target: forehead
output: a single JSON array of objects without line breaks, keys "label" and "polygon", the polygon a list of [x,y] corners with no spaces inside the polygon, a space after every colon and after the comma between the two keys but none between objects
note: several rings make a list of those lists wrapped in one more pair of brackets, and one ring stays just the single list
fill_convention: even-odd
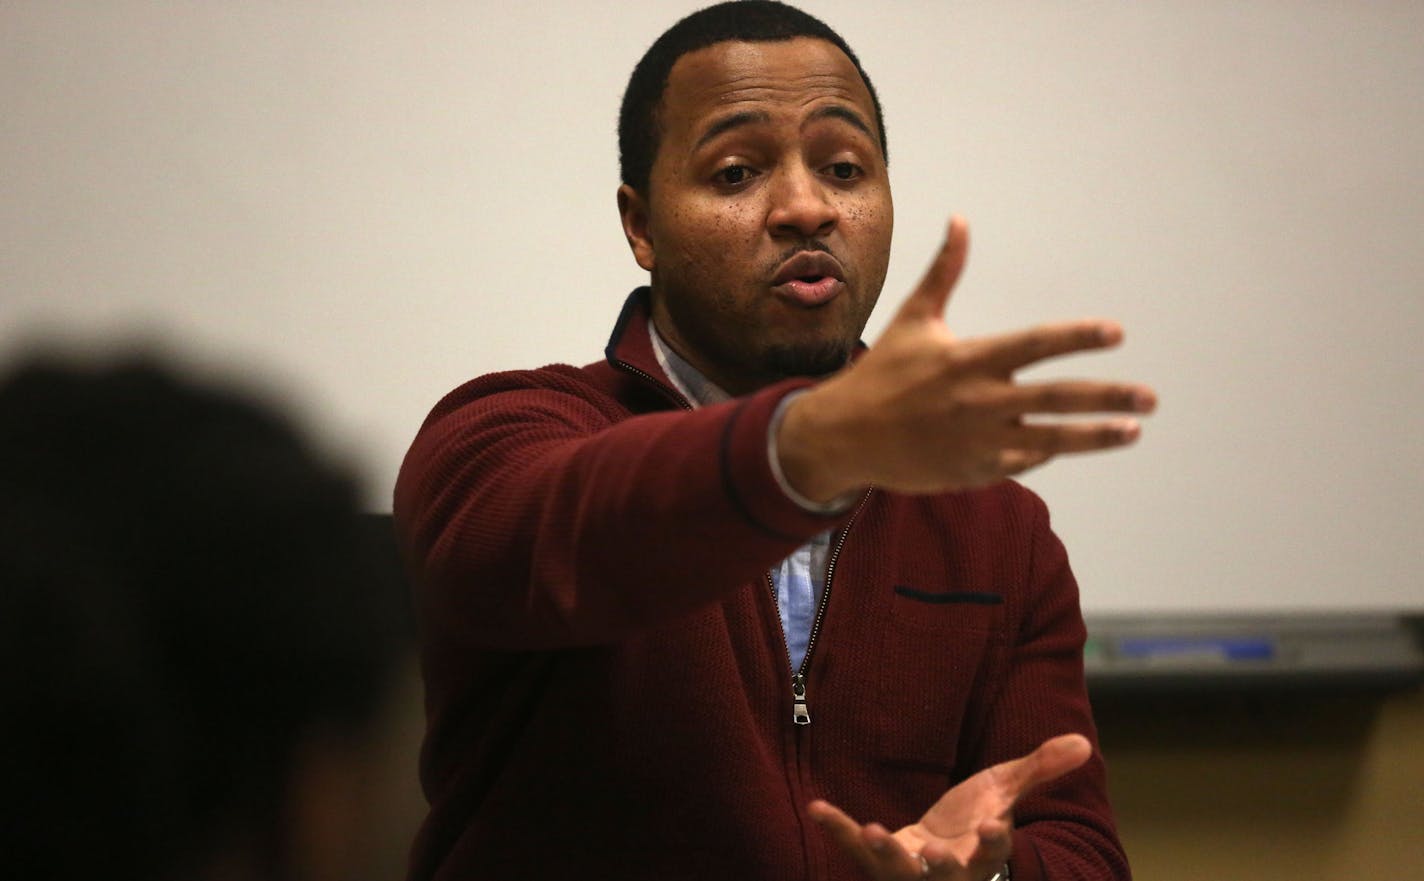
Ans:
[{"label": "forehead", "polygon": [[783,41],[755,42],[728,41],[682,55],[670,71],[660,110],[660,124],[665,137],[680,140],[713,117],[753,108],[774,113],[805,111],[825,103],[837,101],[856,107],[873,127],[875,118],[871,96],[854,64],[838,47],[822,39],[803,37]]}]

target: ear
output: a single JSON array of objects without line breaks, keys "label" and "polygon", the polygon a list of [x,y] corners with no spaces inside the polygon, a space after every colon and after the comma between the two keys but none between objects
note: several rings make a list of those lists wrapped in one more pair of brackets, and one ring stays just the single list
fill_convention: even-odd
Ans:
[{"label": "ear", "polygon": [[655,263],[654,245],[649,232],[649,217],[647,200],[629,185],[623,184],[618,188],[617,199],[622,225],[631,250],[638,265],[649,272],[653,270]]}]

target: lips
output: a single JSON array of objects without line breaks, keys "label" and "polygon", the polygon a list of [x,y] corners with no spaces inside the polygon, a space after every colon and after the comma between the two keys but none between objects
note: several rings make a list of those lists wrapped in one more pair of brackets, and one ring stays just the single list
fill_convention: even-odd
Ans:
[{"label": "lips", "polygon": [[780,295],[800,305],[807,306],[819,306],[833,299],[844,288],[844,272],[838,260],[828,253],[816,251],[802,251],[781,264],[772,280],[772,289]]}]

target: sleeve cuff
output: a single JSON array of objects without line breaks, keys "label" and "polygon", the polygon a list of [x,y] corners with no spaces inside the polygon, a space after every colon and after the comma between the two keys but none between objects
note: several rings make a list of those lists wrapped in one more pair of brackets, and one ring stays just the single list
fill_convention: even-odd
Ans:
[{"label": "sleeve cuff", "polygon": [[777,405],[768,424],[767,437],[767,452],[770,468],[777,485],[785,496],[803,510],[809,513],[824,515],[838,515],[849,511],[863,494],[863,490],[857,489],[825,503],[819,503],[807,498],[795,490],[786,479],[781,466],[776,440],[779,429],[787,407],[793,400],[808,391],[804,388],[785,395]]}]

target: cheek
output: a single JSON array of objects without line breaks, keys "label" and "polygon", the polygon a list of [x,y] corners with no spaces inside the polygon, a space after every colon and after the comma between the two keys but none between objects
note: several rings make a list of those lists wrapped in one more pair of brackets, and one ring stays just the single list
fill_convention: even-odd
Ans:
[{"label": "cheek", "polygon": [[677,258],[682,268],[689,273],[712,276],[723,282],[728,278],[742,276],[755,269],[757,252],[760,237],[753,211],[737,206],[721,205],[701,211],[687,211],[675,218],[677,225]]},{"label": "cheek", "polygon": [[843,209],[849,218],[856,223],[883,226],[888,230],[892,222],[893,212],[888,190],[882,187],[877,187],[858,193],[855,198],[849,200]]},{"label": "cheek", "polygon": [[861,256],[867,266],[888,265],[889,249],[893,227],[893,211],[887,197],[861,200],[856,200],[844,209],[845,221],[859,232],[858,238],[863,244]]}]

